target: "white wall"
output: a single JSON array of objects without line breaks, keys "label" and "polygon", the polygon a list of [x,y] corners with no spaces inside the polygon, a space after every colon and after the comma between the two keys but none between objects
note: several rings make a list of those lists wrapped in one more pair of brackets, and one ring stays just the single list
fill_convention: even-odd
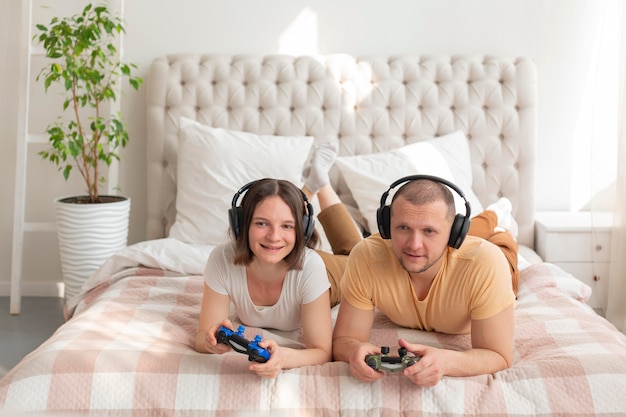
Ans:
[{"label": "white wall", "polygon": [[[532,56],[538,67],[539,119],[537,210],[577,210],[587,205],[592,196],[608,187],[594,206],[612,204],[611,187],[615,177],[616,111],[603,109],[617,86],[616,64],[610,60],[617,56],[619,26],[616,18],[621,0],[389,0],[385,2],[362,0],[265,0],[218,1],[214,0],[116,0],[113,6],[123,9],[127,30],[124,46],[124,60],[140,65],[140,75],[145,75],[151,60],[160,55],[179,52],[268,54],[274,53],[427,54],[494,54]],[[17,102],[15,83],[19,72],[18,51],[9,40],[18,29],[20,0],[0,2],[0,56],[8,57],[1,66],[0,81],[2,109],[0,116],[0,139],[5,146],[0,156],[0,191],[4,197],[0,202],[0,294],[8,295],[10,282],[16,137],[15,108],[10,104]],[[144,91],[125,90],[121,109],[129,127],[131,141],[120,167],[120,188],[132,201],[130,244],[142,240],[145,234],[145,136]],[[55,235],[28,237],[24,262],[24,294],[47,294],[56,292],[55,283],[61,280]],[[82,192],[80,183],[64,184],[53,168],[40,161],[33,150],[30,161],[28,220],[52,219],[52,197]],[[48,23],[52,15],[82,10],[85,0],[33,0],[33,23]],[[54,120],[56,108],[52,99],[43,96],[43,86],[35,83],[32,98],[41,121]],[[603,172],[592,167],[597,160],[603,161]]]}]

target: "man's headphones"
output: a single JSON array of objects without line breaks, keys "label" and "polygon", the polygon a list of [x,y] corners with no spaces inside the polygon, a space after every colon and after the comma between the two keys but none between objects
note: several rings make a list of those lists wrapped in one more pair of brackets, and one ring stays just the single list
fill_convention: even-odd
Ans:
[{"label": "man's headphones", "polygon": [[[231,207],[229,210],[229,220],[230,228],[237,240],[241,234],[241,228],[243,224],[243,207],[236,205],[241,195],[245,192],[252,186],[260,180],[255,180],[246,184],[237,191],[232,200]],[[304,204],[306,207],[306,212],[303,216],[302,223],[305,244],[308,241],[313,233],[315,224],[313,207],[302,190],[299,190],[302,196]]]},{"label": "man's headphones", "polygon": [[385,191],[381,197],[380,206],[377,211],[377,218],[379,233],[383,239],[391,239],[391,228],[390,224],[391,212],[391,206],[386,204],[388,196],[391,190],[401,184],[416,180],[429,180],[443,184],[449,187],[462,197],[465,203],[465,215],[457,214],[453,222],[449,239],[448,246],[456,249],[461,246],[469,229],[471,212],[469,203],[461,189],[454,184],[442,178],[429,175],[414,175],[401,178],[392,183],[387,191]]}]

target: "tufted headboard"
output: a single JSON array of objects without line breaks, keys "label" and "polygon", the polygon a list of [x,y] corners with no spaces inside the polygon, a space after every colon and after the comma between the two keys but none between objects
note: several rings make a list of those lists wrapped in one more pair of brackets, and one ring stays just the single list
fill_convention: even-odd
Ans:
[{"label": "tufted headboard", "polygon": [[[174,54],[155,59],[146,80],[147,99],[148,239],[164,237],[175,219],[177,147],[177,125],[181,115],[212,126],[261,134],[314,136],[316,143],[338,141],[340,156],[365,154],[393,149],[462,129],[469,141],[473,176],[473,191],[485,206],[504,195],[513,202],[513,213],[519,225],[519,242],[532,248],[535,201],[535,157],[537,114],[537,78],[534,62],[529,58],[480,55],[462,56],[386,56],[354,57],[343,54],[321,56],[182,54]],[[349,199],[347,188],[337,172],[331,172],[333,184],[342,199]]]}]

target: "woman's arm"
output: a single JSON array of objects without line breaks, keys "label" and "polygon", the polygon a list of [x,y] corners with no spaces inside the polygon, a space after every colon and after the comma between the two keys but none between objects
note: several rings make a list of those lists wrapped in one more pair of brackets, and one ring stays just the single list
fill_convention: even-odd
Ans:
[{"label": "woman's arm", "polygon": [[230,307],[230,296],[219,294],[208,287],[205,282],[204,287],[199,321],[199,325],[195,340],[195,350],[204,353],[223,353],[231,349],[229,346],[224,344],[218,344],[214,334],[221,324],[232,329],[232,323],[228,320],[228,316]]},{"label": "woman's arm", "polygon": [[302,305],[302,327],[305,343],[305,349],[294,349],[286,347],[281,347],[271,340],[261,342],[260,346],[268,348],[271,354],[269,362],[262,364],[252,364],[249,368],[261,376],[270,377],[275,377],[281,369],[287,369],[310,365],[322,364],[331,360],[332,350],[332,323],[331,319],[329,295],[328,290],[311,303]]}]

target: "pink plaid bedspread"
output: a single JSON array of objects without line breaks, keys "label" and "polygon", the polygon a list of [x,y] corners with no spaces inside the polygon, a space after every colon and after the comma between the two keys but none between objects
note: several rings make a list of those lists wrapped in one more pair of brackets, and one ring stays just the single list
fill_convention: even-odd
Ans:
[{"label": "pink plaid bedspread", "polygon": [[[498,373],[467,378],[446,377],[434,388],[421,388],[412,384],[397,372],[374,383],[362,383],[351,376],[347,364],[336,362],[284,371],[276,379],[263,379],[248,371],[247,357],[234,352],[221,355],[198,354],[192,347],[197,324],[203,281],[200,275],[188,275],[141,267],[127,268],[92,289],[76,308],[74,316],[49,339],[0,380],[0,405],[6,411],[50,411],[60,415],[168,416],[443,416],[550,416],[565,415],[588,416],[626,416],[626,337],[576,299],[589,297],[589,289],[552,265],[542,264],[524,268],[516,313],[515,358],[512,368]],[[398,328],[378,314],[372,336],[372,343],[397,349],[397,338],[461,350],[470,346],[469,337],[443,335]],[[249,328],[245,334],[251,337],[256,333],[278,338],[280,343],[299,343],[299,334],[271,333]]]}]

